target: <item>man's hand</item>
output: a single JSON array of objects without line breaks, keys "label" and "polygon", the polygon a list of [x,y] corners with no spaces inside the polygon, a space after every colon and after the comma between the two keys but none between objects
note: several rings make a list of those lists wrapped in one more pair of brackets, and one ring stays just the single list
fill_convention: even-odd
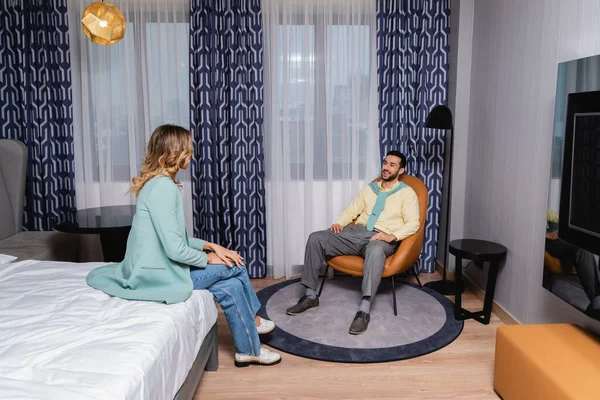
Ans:
[{"label": "man's hand", "polygon": [[335,233],[337,233],[341,232],[344,228],[342,225],[334,223],[334,224],[330,226],[329,230]]},{"label": "man's hand", "polygon": [[384,241],[388,243],[390,243],[397,240],[396,236],[395,236],[391,234],[387,234],[382,232],[379,232],[372,236],[370,240],[379,240]]},{"label": "man's hand", "polygon": [[550,232],[547,232],[546,234],[546,238],[550,240],[557,240],[558,238],[558,231],[554,231]]}]

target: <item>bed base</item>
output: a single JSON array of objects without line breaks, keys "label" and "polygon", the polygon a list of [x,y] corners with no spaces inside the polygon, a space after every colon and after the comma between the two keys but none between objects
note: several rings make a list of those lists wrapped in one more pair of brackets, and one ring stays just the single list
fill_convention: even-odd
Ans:
[{"label": "bed base", "polygon": [[200,349],[196,358],[184,382],[179,390],[175,395],[174,400],[192,400],[195,392],[199,384],[203,371],[216,371],[218,367],[218,351],[217,328],[217,321],[215,323],[204,339]]}]

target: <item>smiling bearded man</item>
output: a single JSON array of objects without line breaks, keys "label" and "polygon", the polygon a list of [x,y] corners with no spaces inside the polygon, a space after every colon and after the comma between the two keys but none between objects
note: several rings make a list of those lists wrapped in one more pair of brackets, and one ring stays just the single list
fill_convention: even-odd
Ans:
[{"label": "smiling bearded man", "polygon": [[[312,233],[309,237],[306,245],[303,275],[301,282],[306,288],[306,292],[295,305],[287,309],[287,315],[296,315],[319,306],[319,299],[316,292],[317,288],[319,271],[326,258],[341,255],[358,255],[365,258],[362,285],[362,301],[349,329],[349,334],[360,334],[366,331],[370,320],[369,314],[371,302],[376,293],[381,280],[386,258],[395,252],[402,240],[417,232],[420,226],[418,198],[414,190],[399,180],[405,169],[406,157],[398,151],[390,151],[383,161],[380,181],[365,186],[341,214],[329,229]],[[354,226],[349,224],[356,219]]]}]

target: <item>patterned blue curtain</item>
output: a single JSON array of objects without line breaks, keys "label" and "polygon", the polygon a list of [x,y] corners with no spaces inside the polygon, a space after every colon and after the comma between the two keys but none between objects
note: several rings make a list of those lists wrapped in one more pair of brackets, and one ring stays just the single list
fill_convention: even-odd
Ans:
[{"label": "patterned blue curtain", "polygon": [[263,142],[262,128],[263,120],[263,54],[260,0],[191,0],[190,19],[191,116],[190,122],[195,148],[191,171],[194,214],[194,234],[199,237],[238,250],[245,259],[251,277],[264,277],[266,273],[266,231]]},{"label": "patterned blue curtain", "polygon": [[440,209],[442,194],[445,132],[422,128],[428,113],[435,105],[447,103],[450,0],[377,0],[377,46],[379,110],[380,150],[382,157],[390,150],[398,149],[407,156],[407,172],[422,179],[429,189],[429,203],[424,246],[419,268],[423,272],[434,272]]},{"label": "patterned blue curtain", "polygon": [[66,0],[2,0],[0,6],[0,104],[0,137],[20,140],[28,146],[27,190],[25,203],[24,230],[50,230],[52,218],[75,209],[75,193],[73,160],[72,101]]}]

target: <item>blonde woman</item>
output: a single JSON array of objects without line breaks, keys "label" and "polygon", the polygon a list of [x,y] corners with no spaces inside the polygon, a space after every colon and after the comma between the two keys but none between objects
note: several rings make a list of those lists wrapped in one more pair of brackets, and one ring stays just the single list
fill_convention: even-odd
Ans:
[{"label": "blonde woman", "polygon": [[193,149],[191,133],[182,127],[171,125],[162,125],[155,129],[148,144],[147,153],[142,165],[140,176],[133,178],[130,191],[137,195],[136,211],[127,243],[125,258],[121,263],[111,264],[92,270],[86,278],[89,285],[110,295],[130,300],[140,300],[162,302],[168,304],[185,301],[194,289],[208,289],[221,305],[232,333],[236,350],[235,365],[241,367],[252,364],[271,365],[278,364],[282,358],[279,354],[260,347],[259,335],[271,332],[275,327],[274,323],[255,316],[260,306],[240,254],[219,245],[194,238],[189,238],[186,232],[182,202],[176,179],[177,172],[189,166]]}]

